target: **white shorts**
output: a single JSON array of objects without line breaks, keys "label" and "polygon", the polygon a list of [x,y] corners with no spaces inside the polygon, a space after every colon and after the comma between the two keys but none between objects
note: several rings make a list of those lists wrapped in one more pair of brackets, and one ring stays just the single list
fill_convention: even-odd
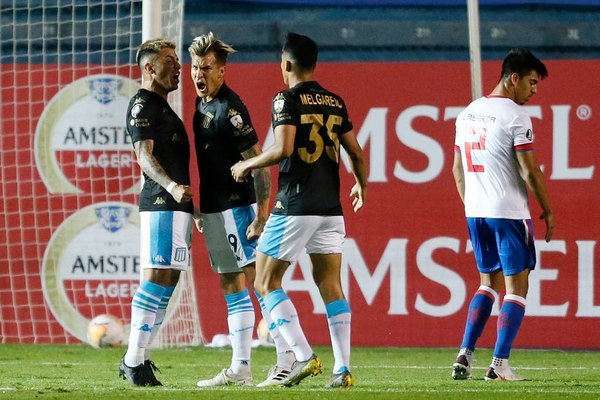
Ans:
[{"label": "white shorts", "polygon": [[140,214],[140,262],[141,268],[174,269],[186,271],[190,268],[190,259],[191,237],[193,222],[193,216],[189,213],[178,211],[142,211]]},{"label": "white shorts", "polygon": [[271,214],[268,220],[264,231],[259,240],[258,250],[263,253],[276,259],[291,262],[295,262],[304,248],[308,254],[334,254],[341,253],[345,235],[345,226],[343,216],[284,215]]},{"label": "white shorts", "polygon": [[257,244],[256,240],[250,241],[247,239],[246,232],[248,227],[256,217],[256,204],[238,207],[215,213],[203,213],[202,216],[204,236],[210,259],[211,265],[214,271],[220,274],[226,273],[241,272],[241,268],[255,262],[256,256],[256,248]]}]

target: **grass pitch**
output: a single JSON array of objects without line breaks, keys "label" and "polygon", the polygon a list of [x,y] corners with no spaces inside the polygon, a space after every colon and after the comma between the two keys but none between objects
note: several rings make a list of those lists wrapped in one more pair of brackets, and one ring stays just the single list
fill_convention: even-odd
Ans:
[{"label": "grass pitch", "polygon": [[[224,387],[215,389],[201,389],[194,386],[197,380],[212,377],[229,364],[231,350],[199,347],[191,348],[155,350],[152,358],[162,371],[156,375],[165,386],[154,388],[134,388],[118,377],[118,363],[125,349],[94,349],[86,345],[41,345],[1,344],[0,349],[0,399],[223,399],[232,400],[311,399],[343,400],[382,399],[580,399],[600,399],[600,352],[579,352],[514,350],[510,362],[519,374],[531,380],[520,382],[485,382],[483,376],[491,358],[491,351],[486,349],[475,352],[473,379],[466,381],[453,381],[450,376],[452,363],[457,349],[423,348],[391,348],[354,347],[352,356],[352,370],[357,386],[349,389],[324,389],[333,364],[330,347],[315,347],[324,364],[326,372],[316,377],[308,378],[295,388],[282,388]],[[272,348],[253,349],[253,374],[256,382],[261,382],[275,359]]]}]

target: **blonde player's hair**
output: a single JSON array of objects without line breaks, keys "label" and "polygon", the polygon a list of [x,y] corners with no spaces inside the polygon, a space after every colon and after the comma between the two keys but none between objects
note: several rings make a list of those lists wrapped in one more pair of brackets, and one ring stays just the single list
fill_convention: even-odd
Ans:
[{"label": "blonde player's hair", "polygon": [[212,51],[215,55],[218,65],[225,65],[229,54],[236,52],[236,51],[233,47],[219,39],[215,38],[212,32],[210,32],[206,35],[201,35],[193,39],[191,44],[188,49],[190,56],[195,56],[202,57]]},{"label": "blonde player's hair", "polygon": [[152,57],[159,53],[163,48],[168,48],[175,49],[176,47],[175,43],[171,41],[166,39],[159,38],[157,39],[151,39],[146,41],[140,45],[137,51],[136,56],[136,61],[139,67],[143,69],[143,65],[148,57]]}]

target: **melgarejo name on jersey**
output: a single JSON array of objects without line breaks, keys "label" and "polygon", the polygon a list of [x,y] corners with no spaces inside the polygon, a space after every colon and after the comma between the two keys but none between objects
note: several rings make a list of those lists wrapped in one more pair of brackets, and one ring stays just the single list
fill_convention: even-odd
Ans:
[{"label": "melgarejo name on jersey", "polygon": [[299,96],[301,101],[303,105],[323,105],[333,107],[342,108],[343,106],[339,99],[335,97],[330,95],[316,94],[315,95],[309,94],[300,94]]}]

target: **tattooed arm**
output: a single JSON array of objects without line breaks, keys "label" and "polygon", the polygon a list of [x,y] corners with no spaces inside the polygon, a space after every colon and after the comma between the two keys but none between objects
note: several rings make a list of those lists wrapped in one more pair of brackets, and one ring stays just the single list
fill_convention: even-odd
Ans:
[{"label": "tattooed arm", "polygon": [[[256,195],[257,207],[257,214],[255,219],[248,228],[246,233],[249,240],[253,240],[258,238],[262,232],[269,214],[270,181],[270,172],[268,167],[253,170],[254,186]],[[258,143],[253,146],[253,147],[241,153],[242,156],[245,160],[256,156],[262,153],[262,151]]]},{"label": "tattooed arm", "polygon": [[[150,139],[134,142],[134,149],[137,159],[137,161],[144,173],[150,178],[168,190],[169,186],[173,181],[168,175],[153,155],[153,149],[154,141]],[[191,200],[193,195],[189,185],[182,185],[175,182],[175,186],[170,188],[170,193],[177,202],[181,203],[185,203]]]}]

